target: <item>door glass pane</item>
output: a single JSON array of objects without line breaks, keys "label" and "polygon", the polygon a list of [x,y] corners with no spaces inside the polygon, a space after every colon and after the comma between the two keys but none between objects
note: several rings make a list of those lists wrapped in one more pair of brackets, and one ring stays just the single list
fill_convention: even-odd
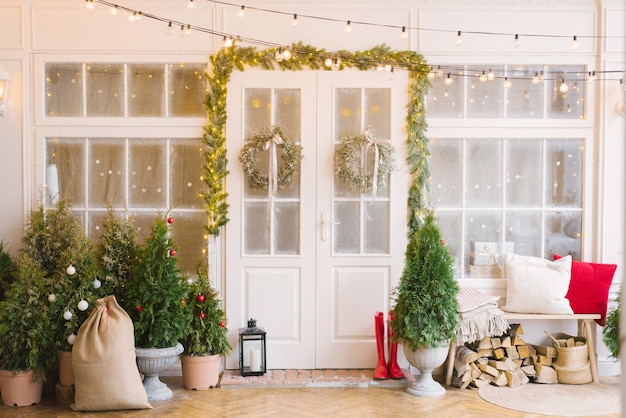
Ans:
[{"label": "door glass pane", "polygon": [[204,203],[199,193],[205,190],[205,186],[201,179],[204,174],[203,167],[204,159],[202,153],[202,144],[200,139],[177,139],[171,141],[170,150],[170,200],[173,207],[180,208],[190,208],[199,209],[204,207]]},{"label": "door glass pane", "polygon": [[387,238],[389,235],[389,201],[376,201],[372,203],[366,203],[363,207],[365,212],[363,217],[364,223],[363,252],[367,254],[389,254],[389,241]]},{"label": "door glass pane", "polygon": [[466,167],[467,177],[465,189],[466,189],[466,203],[468,207],[492,207],[501,205],[501,160],[501,141],[497,140],[487,140],[473,139],[467,141]]},{"label": "door glass pane", "polygon": [[247,137],[256,133],[261,129],[271,127],[272,120],[271,119],[271,89],[263,89],[247,88],[245,91],[245,95],[244,116],[245,114],[244,130],[246,137]]},{"label": "door glass pane", "polygon": [[244,252],[247,254],[270,254],[270,240],[269,207],[268,203],[263,203],[249,202],[244,204]]},{"label": "door glass pane", "polygon": [[346,201],[337,201],[334,205],[334,217],[333,221],[335,224],[333,230],[333,234],[334,240],[333,244],[334,252],[338,254],[358,254],[360,251],[360,220],[359,211],[360,202]]},{"label": "door glass pane", "polygon": [[82,64],[78,63],[54,63],[45,65],[45,115],[51,117],[79,117],[83,116],[83,94],[82,71]]},{"label": "door glass pane", "polygon": [[160,64],[128,64],[128,89],[129,93],[128,102],[129,116],[134,117],[163,117],[165,114],[165,74],[164,65]]},{"label": "door glass pane", "polygon": [[274,101],[276,109],[274,125],[280,128],[285,135],[295,142],[300,142],[301,124],[301,89],[275,89],[274,97]]},{"label": "door glass pane", "polygon": [[546,205],[550,207],[574,207],[578,208],[582,207],[582,192],[583,170],[582,140],[555,140],[553,141],[548,141],[546,153]]},{"label": "door glass pane", "polygon": [[125,195],[125,182],[126,174],[124,141],[113,139],[92,139],[89,144],[88,170],[89,172],[89,200],[90,206],[107,207],[107,206],[118,207],[124,207],[126,202]]},{"label": "door glass pane", "polygon": [[200,64],[169,64],[169,95],[170,99],[169,110],[170,117],[201,117],[206,116],[206,112],[203,107],[204,98],[206,93],[206,81],[205,77],[206,65]]},{"label": "door glass pane", "polygon": [[105,63],[103,64],[87,64],[86,69],[86,85],[87,117],[124,117],[124,68],[122,64],[113,64]]},{"label": "door glass pane", "polygon": [[335,110],[334,114],[335,122],[335,138],[338,138],[346,134],[350,135],[362,132],[361,119],[361,88],[337,88],[335,91]]},{"label": "door glass pane", "polygon": [[82,207],[85,203],[85,197],[84,193],[85,185],[84,160],[85,145],[85,140],[81,138],[48,138],[46,141],[46,201],[48,207],[54,206],[58,199],[63,199],[72,202],[73,207]]},{"label": "door glass pane", "polygon": [[275,215],[274,254],[286,254],[295,255],[299,253],[299,233],[300,229],[299,212],[299,203],[286,202],[284,203],[276,203],[274,211]]},{"label": "door glass pane", "polygon": [[462,191],[463,168],[462,159],[462,139],[432,139],[429,148],[431,154],[430,159],[430,197],[432,204],[438,208],[451,207],[458,207],[461,205]]},{"label": "door glass pane", "polygon": [[166,199],[166,168],[165,141],[141,139],[134,139],[129,146],[129,185],[128,198],[130,207],[147,208],[158,208],[165,207]]},{"label": "door glass pane", "polygon": [[390,128],[391,92],[389,88],[370,88],[365,89],[364,124],[365,128],[373,127],[375,136],[383,140],[389,140],[390,136],[391,126]]},{"label": "door glass pane", "polygon": [[506,143],[506,170],[505,174],[506,188],[506,207],[536,207],[541,205],[542,165],[542,144],[541,140],[508,140]]}]

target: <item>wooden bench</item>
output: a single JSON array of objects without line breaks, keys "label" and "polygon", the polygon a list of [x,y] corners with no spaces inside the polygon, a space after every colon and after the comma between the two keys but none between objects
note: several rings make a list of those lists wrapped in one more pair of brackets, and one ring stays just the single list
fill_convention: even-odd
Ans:
[{"label": "wooden bench", "polygon": [[[565,314],[561,315],[557,314],[528,314],[522,313],[504,312],[506,318],[509,323],[517,323],[517,321],[538,320],[578,320],[578,336],[585,336],[587,342],[592,378],[592,382],[598,382],[598,372],[597,357],[595,345],[596,341],[596,329],[594,321],[602,316],[598,314],[575,314],[569,315]],[[456,354],[457,345],[455,340],[452,340],[450,344],[447,363],[446,378],[446,385],[451,385],[453,376],[454,366],[454,361]]]}]

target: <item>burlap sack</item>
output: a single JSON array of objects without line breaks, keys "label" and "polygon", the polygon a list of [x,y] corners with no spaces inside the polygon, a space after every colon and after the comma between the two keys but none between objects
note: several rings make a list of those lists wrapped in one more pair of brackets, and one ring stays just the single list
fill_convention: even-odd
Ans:
[{"label": "burlap sack", "polygon": [[79,329],[72,351],[72,362],[75,378],[75,402],[71,406],[73,410],[90,411],[152,408],[148,401],[136,363],[133,323],[129,316],[118,304],[114,296],[108,296],[97,300],[94,310]]}]

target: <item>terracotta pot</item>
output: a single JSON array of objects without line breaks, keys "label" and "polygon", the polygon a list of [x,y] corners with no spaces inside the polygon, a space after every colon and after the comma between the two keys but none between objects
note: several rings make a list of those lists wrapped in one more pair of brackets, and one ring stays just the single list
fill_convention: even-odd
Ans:
[{"label": "terracotta pot", "polygon": [[42,399],[43,383],[42,379],[33,380],[32,372],[21,372],[14,375],[12,371],[0,370],[0,391],[2,399],[4,405],[12,407],[21,407],[34,405],[40,403]]},{"label": "terracotta pot", "polygon": [[183,384],[185,389],[196,390],[207,390],[211,388],[216,387],[219,381],[221,355],[217,355],[197,356],[181,356]]},{"label": "terracotta pot", "polygon": [[72,362],[72,351],[60,351],[59,354],[59,383],[64,386],[74,386],[74,376]]}]

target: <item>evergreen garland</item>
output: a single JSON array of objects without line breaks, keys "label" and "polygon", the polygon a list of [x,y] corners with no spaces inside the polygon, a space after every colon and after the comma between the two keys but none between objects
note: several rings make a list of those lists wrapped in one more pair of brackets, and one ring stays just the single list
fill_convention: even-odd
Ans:
[{"label": "evergreen garland", "polygon": [[207,232],[215,236],[219,235],[220,228],[228,222],[228,206],[224,183],[227,174],[226,141],[225,137],[227,85],[233,70],[244,71],[246,67],[258,67],[268,70],[287,70],[296,71],[308,68],[314,70],[330,70],[323,63],[331,55],[335,56],[341,61],[340,68],[355,68],[361,70],[370,70],[382,62],[409,71],[409,101],[407,109],[408,153],[407,160],[413,179],[409,192],[408,204],[409,212],[409,237],[415,233],[425,204],[424,195],[428,187],[427,180],[429,175],[427,146],[424,98],[430,85],[427,75],[429,68],[421,55],[414,51],[392,51],[384,44],[368,50],[352,52],[341,50],[333,54],[300,42],[292,44],[290,48],[292,55],[291,59],[278,62],[274,58],[278,48],[270,48],[260,51],[253,47],[239,47],[235,44],[231,47],[222,49],[210,59],[212,70],[208,75],[209,85],[204,104],[208,116],[203,138],[205,163],[204,168],[204,180],[207,190],[201,194],[204,200],[208,217]]}]

